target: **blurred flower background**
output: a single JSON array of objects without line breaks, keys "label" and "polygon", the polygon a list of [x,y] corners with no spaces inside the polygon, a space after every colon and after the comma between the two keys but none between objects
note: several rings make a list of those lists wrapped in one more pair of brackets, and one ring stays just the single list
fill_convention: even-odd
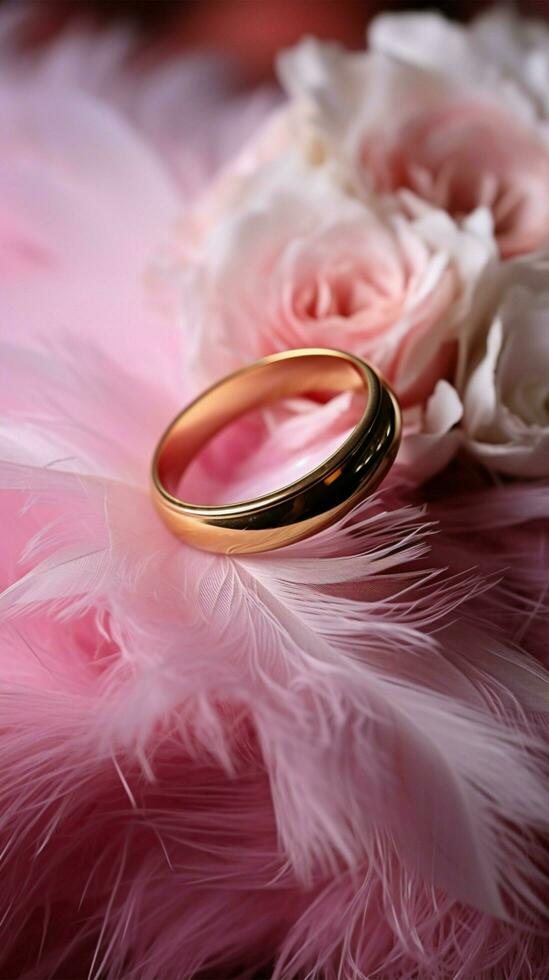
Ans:
[{"label": "blurred flower background", "polygon": [[[23,45],[43,45],[76,21],[88,22],[99,29],[118,23],[129,23],[135,27],[142,57],[154,59],[176,57],[181,53],[196,50],[218,51],[233,57],[237,63],[244,83],[274,80],[274,58],[279,48],[294,44],[304,33],[341,42],[352,48],[363,47],[365,26],[370,18],[381,12],[436,8],[450,18],[467,19],[492,6],[490,0],[441,0],[437,3],[406,2],[402,0],[18,0],[18,8],[28,1],[30,17],[21,38]],[[517,0],[514,6],[521,14],[538,17],[549,16],[548,0]],[[0,6],[10,4],[5,0]]]}]

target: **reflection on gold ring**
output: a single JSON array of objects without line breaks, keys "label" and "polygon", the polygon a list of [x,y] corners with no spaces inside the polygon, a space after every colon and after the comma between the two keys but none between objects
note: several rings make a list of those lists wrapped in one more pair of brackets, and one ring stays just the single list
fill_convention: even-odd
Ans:
[{"label": "reflection on gold ring", "polygon": [[[312,348],[286,351],[266,357],[232,374],[205,391],[176,417],[160,439],[152,463],[152,493],[154,502],[162,518],[175,535],[200,549],[231,554],[247,554],[273,550],[310,536],[343,516],[377,487],[394,461],[400,440],[400,410],[395,396],[370,365],[353,355],[339,350]],[[176,488],[184,471],[206,442],[229,423],[245,413],[287,397],[322,391],[334,393],[347,390],[363,390],[367,396],[364,412],[354,429],[340,447],[318,466],[291,484],[253,499],[225,505],[205,506],[186,502],[176,497]]]}]

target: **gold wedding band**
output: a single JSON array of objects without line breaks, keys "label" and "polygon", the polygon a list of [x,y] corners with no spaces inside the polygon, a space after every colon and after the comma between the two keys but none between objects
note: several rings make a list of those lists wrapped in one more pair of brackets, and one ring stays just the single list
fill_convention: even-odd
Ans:
[{"label": "gold wedding band", "polygon": [[[395,395],[372,368],[358,357],[339,350],[313,348],[287,351],[268,356],[226,377],[199,396],[176,417],[160,439],[152,462],[152,495],[159,514],[174,534],[198,549],[229,554],[248,554],[273,550],[313,535],[347,513],[379,485],[394,461],[400,440],[400,410]],[[245,413],[288,397],[322,392],[331,393],[361,389],[366,393],[366,407],[358,423],[340,447],[318,466],[293,483],[256,498],[226,505],[204,506],[185,502],[175,495],[179,481],[190,462],[210,439],[225,426]]]}]

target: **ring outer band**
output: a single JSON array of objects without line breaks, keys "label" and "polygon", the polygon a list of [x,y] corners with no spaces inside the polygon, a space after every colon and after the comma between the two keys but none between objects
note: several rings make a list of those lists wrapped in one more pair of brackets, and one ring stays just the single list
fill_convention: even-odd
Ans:
[{"label": "ring outer band", "polygon": [[[154,455],[151,470],[151,490],[154,503],[163,521],[176,536],[199,550],[228,554],[252,554],[274,550],[309,537],[340,519],[377,488],[389,470],[397,454],[401,433],[401,415],[397,397],[369,364],[349,352],[325,348],[303,348],[270,355],[235,372],[210,387],[178,414],[161,436]],[[203,505],[185,502],[172,494],[164,485],[159,472],[163,455],[174,434],[190,410],[222,391],[223,387],[253,373],[263,365],[279,363],[282,371],[284,360],[319,357],[343,359],[353,367],[367,392],[367,403],[361,419],[338,449],[312,470],[293,483],[252,499],[224,505]]]}]

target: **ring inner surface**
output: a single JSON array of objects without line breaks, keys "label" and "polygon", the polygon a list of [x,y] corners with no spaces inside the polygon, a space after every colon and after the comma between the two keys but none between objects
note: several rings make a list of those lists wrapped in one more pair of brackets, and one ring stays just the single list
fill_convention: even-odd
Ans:
[{"label": "ring inner surface", "polygon": [[368,377],[355,362],[336,355],[309,354],[300,356],[257,364],[225,379],[190,404],[172,424],[165,435],[157,457],[157,475],[165,490],[173,496],[181,477],[192,460],[205,446],[214,435],[241,416],[253,410],[293,396],[324,393],[333,395],[346,391],[365,390],[367,397],[362,422],[371,409]]}]

